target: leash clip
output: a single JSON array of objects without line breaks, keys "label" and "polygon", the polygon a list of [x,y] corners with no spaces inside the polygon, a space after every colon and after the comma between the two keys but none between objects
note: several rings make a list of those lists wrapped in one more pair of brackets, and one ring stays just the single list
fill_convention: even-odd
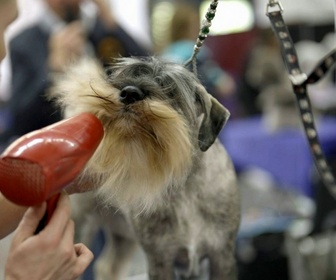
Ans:
[{"label": "leash clip", "polygon": [[270,0],[266,7],[266,15],[269,17],[271,13],[278,12],[283,13],[283,8],[281,4],[281,3],[276,0]]},{"label": "leash clip", "polygon": [[307,75],[304,73],[297,73],[299,74],[289,75],[289,79],[290,78],[292,84],[296,86],[301,85],[307,80]]}]

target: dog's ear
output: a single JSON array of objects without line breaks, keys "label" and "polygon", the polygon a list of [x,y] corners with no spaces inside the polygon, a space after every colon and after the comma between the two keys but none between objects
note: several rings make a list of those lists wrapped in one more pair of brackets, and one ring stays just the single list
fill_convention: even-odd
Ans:
[{"label": "dog's ear", "polygon": [[198,95],[200,99],[202,110],[204,115],[199,131],[198,140],[201,151],[206,151],[215,141],[218,135],[223,127],[227,121],[230,115],[229,111],[213,97],[207,92],[203,86],[199,86],[197,90]]}]

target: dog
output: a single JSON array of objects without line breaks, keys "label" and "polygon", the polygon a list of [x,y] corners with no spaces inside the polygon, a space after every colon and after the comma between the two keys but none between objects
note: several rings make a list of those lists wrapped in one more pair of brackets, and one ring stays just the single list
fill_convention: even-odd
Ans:
[{"label": "dog", "polygon": [[141,246],[147,258],[149,280],[194,279],[232,280],[237,278],[234,254],[236,236],[240,220],[240,204],[235,172],[231,160],[217,137],[229,116],[228,110],[206,91],[195,75],[183,65],[167,62],[155,57],[139,58],[119,58],[106,70],[93,60],[85,59],[56,80],[50,95],[62,108],[65,118],[84,112],[90,112],[99,118],[104,127],[105,136],[75,184],[95,185],[95,190],[76,197],[74,220],[83,226],[84,216],[91,217],[84,227],[84,237],[92,237],[97,227],[102,226],[107,234],[103,256],[96,262],[96,279],[122,279],[125,275],[124,269],[136,242]]}]

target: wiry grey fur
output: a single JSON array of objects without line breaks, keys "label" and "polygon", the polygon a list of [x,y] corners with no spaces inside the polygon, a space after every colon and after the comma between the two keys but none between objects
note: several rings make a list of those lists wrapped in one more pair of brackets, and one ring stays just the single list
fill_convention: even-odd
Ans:
[{"label": "wiry grey fur", "polygon": [[[83,225],[86,217],[91,217],[91,223],[86,225],[85,237],[92,236],[95,228],[102,226],[107,237],[106,249],[96,265],[97,279],[123,279],[123,268],[136,241],[140,244],[147,256],[148,273],[151,280],[196,279],[209,272],[209,280],[232,280],[236,278],[234,254],[235,240],[240,218],[239,200],[237,190],[235,173],[231,161],[222,145],[216,138],[228,117],[228,111],[206,91],[194,74],[182,66],[170,63],[152,57],[144,59],[128,58],[119,60],[111,68],[108,76],[97,64],[87,61],[72,69],[56,84],[53,95],[57,97],[67,117],[83,112],[91,112],[101,120],[105,129],[105,138],[84,171],[79,182],[91,181],[95,183],[98,190],[94,192],[78,195],[74,214],[77,221]],[[120,101],[123,90],[129,86],[140,89],[144,96],[138,101],[126,104]],[[119,156],[119,145],[124,149],[125,153]],[[144,153],[153,151],[153,155],[148,156]],[[136,162],[140,153],[143,158]],[[118,169],[118,177],[113,173]],[[204,269],[206,262],[209,269]]]}]

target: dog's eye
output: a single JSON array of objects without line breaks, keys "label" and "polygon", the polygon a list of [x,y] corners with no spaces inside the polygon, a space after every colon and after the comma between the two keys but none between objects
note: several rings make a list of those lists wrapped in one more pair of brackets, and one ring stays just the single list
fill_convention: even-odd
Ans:
[{"label": "dog's eye", "polygon": [[174,99],[176,96],[176,92],[171,90],[167,90],[167,96],[172,99]]},{"label": "dog's eye", "polygon": [[176,94],[176,92],[174,84],[171,80],[167,79],[163,79],[162,77],[155,77],[154,79],[157,84],[161,89],[164,95],[170,98],[175,98]]},{"label": "dog's eye", "polygon": [[160,78],[162,77],[155,77],[154,79],[155,81],[161,88],[164,87],[164,84],[162,79]]},{"label": "dog's eye", "polygon": [[112,75],[113,71],[111,68],[106,68],[104,69],[107,76],[110,77]]}]

